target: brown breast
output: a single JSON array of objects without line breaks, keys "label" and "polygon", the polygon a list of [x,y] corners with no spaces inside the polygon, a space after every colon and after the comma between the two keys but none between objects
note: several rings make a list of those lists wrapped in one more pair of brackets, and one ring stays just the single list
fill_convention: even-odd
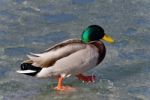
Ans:
[{"label": "brown breast", "polygon": [[97,66],[104,58],[106,53],[106,49],[104,45],[101,41],[96,41],[89,43],[97,47],[98,48],[99,58],[98,56]]}]

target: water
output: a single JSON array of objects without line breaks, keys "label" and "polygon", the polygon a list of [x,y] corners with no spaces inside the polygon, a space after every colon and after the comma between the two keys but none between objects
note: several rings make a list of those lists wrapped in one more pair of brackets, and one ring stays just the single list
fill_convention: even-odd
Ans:
[{"label": "water", "polygon": [[[149,63],[150,55],[150,32],[150,21],[149,17],[150,15],[150,0],[82,0],[63,0],[59,1],[53,0],[0,0],[0,100],[71,100],[140,100],[150,100],[150,61]],[[71,85],[80,88],[75,92],[58,92],[52,89],[57,84],[55,80],[51,79],[39,79],[19,74],[15,72],[19,67],[20,63],[25,59],[27,59],[26,55],[30,52],[39,52],[46,49],[54,44],[70,38],[80,38],[81,33],[85,27],[92,24],[97,24],[102,26],[105,30],[110,35],[115,38],[116,44],[112,45],[105,42],[107,53],[106,57],[102,63],[96,68],[88,72],[88,74],[95,74],[97,78],[96,82],[91,84],[85,84],[79,81],[75,78],[71,77],[65,80],[65,84]]]}]

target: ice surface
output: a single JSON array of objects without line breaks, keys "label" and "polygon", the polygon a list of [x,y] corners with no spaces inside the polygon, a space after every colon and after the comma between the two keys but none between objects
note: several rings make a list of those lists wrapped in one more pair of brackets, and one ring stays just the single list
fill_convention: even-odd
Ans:
[{"label": "ice surface", "polygon": [[[0,70],[0,100],[70,100],[150,100],[150,53],[150,17],[150,1],[148,0],[35,0],[0,0]],[[94,74],[98,77],[95,83],[85,84],[77,80],[73,76],[65,80],[65,84],[71,85],[78,88],[78,92],[73,92],[67,93],[54,91],[52,87],[56,86],[56,81],[52,79],[39,79],[31,77],[16,73],[16,70],[18,70],[21,62],[28,57],[25,56],[30,52],[35,52],[37,53],[48,48],[54,44],[69,38],[79,38],[84,28],[92,24],[97,24],[102,26],[105,30],[105,32],[112,36],[116,40],[116,44],[112,45],[104,42],[106,46],[107,50],[106,58],[104,60],[98,67],[88,72],[88,74]]]}]

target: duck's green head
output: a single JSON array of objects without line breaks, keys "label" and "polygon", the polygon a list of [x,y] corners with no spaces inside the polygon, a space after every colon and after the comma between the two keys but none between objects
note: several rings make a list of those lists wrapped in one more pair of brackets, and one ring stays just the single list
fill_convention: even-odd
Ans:
[{"label": "duck's green head", "polygon": [[87,27],[83,32],[81,38],[82,41],[86,43],[93,41],[100,41],[98,40],[102,39],[110,43],[114,43],[114,41],[111,37],[106,34],[105,33],[103,28],[97,25],[91,25]]}]

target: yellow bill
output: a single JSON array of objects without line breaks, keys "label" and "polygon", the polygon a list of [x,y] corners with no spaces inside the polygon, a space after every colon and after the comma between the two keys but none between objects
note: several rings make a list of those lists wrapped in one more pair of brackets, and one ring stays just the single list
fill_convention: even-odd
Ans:
[{"label": "yellow bill", "polygon": [[116,42],[113,40],[114,39],[109,36],[105,34],[103,38],[101,38],[107,42],[112,43]]}]

